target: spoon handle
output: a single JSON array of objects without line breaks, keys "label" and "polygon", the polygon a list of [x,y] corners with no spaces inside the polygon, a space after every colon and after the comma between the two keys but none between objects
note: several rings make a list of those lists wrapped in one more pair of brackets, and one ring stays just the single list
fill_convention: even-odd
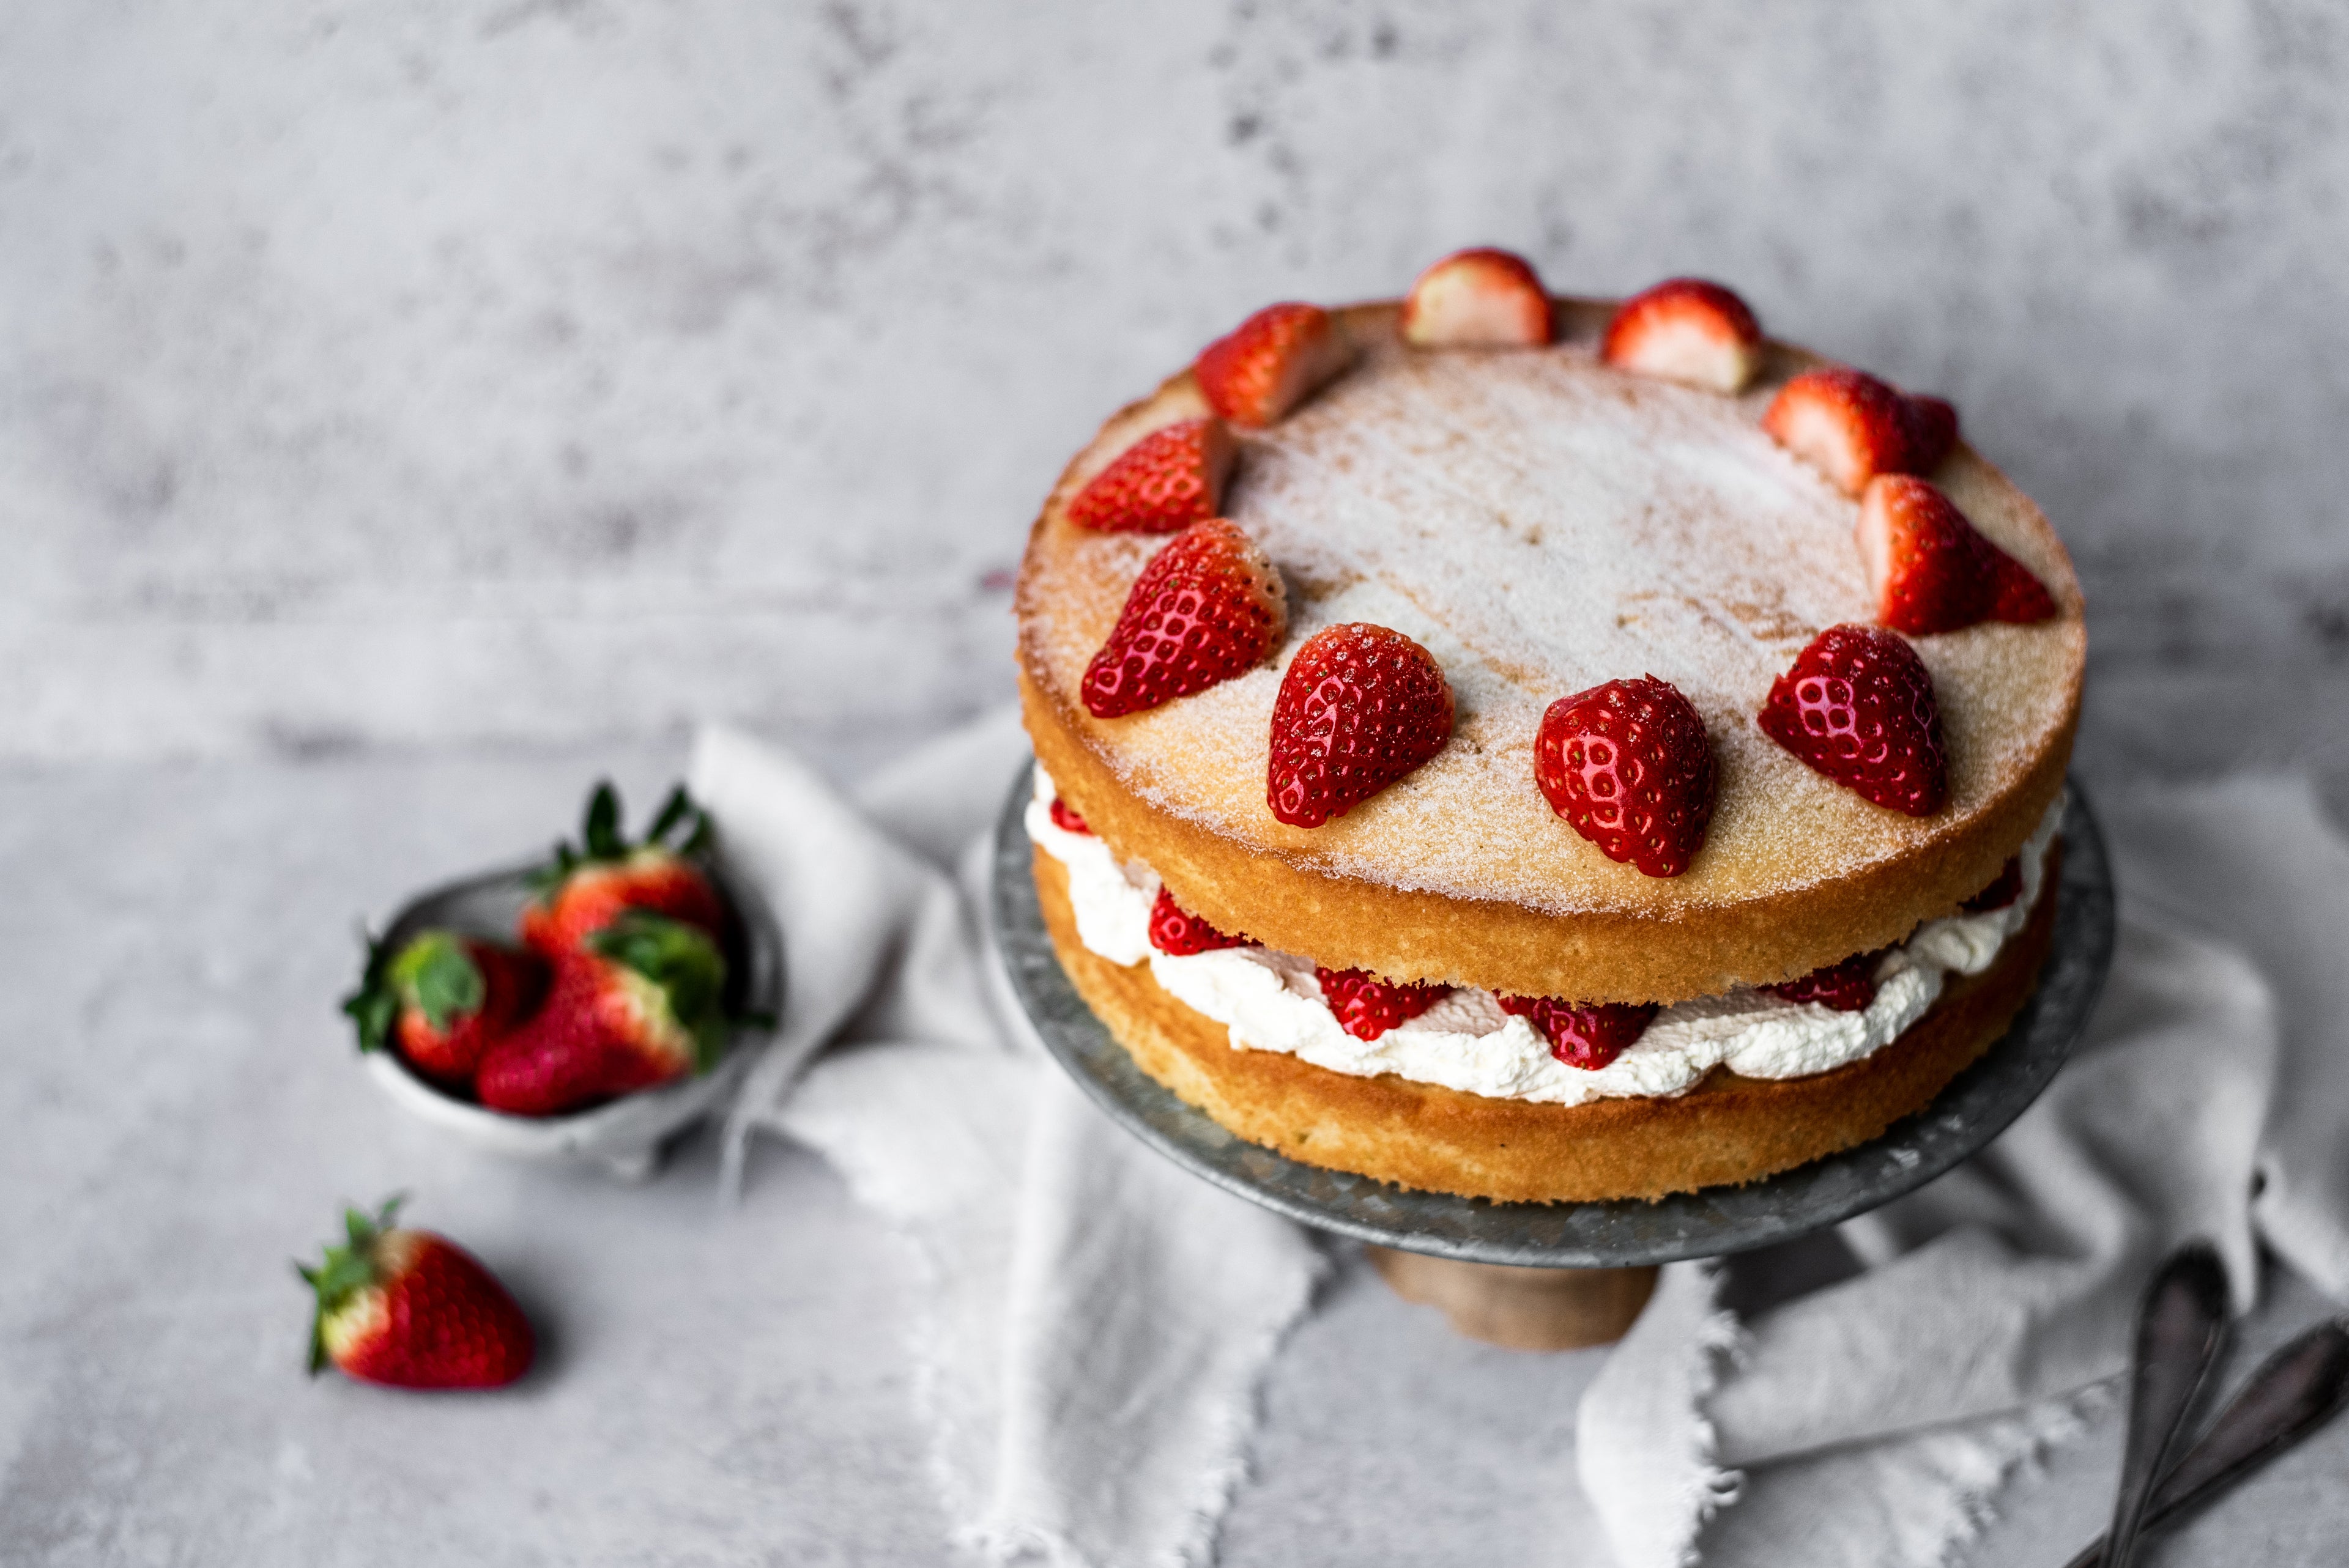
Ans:
[{"label": "spoon handle", "polygon": [[[2201,1439],[2157,1484],[2141,1528],[2147,1532],[2167,1527],[2211,1500],[2318,1429],[2349,1404],[2349,1326],[2329,1320],[2308,1330],[2277,1351],[2253,1374]],[[2099,1568],[2105,1562],[2105,1540],[2101,1538],[2073,1559],[2066,1568]]]},{"label": "spoon handle", "polygon": [[2180,1427],[2213,1367],[2225,1331],[2228,1294],[2224,1270],[2213,1247],[2197,1241],[2173,1253],[2158,1271],[2144,1297],[2138,1316],[2121,1479],[2105,1553],[2106,1568],[2133,1568],[2137,1542],[2156,1483],[2177,1457]]}]

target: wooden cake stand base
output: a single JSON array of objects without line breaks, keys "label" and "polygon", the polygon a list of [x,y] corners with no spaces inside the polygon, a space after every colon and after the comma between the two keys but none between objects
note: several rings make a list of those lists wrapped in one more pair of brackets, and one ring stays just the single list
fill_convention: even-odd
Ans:
[{"label": "wooden cake stand base", "polygon": [[1364,1254],[1396,1295],[1407,1301],[1441,1309],[1456,1333],[1482,1342],[1515,1350],[1552,1351],[1609,1344],[1622,1337],[1645,1305],[1656,1284],[1657,1267],[1578,1268],[1524,1267],[1460,1261],[1366,1243]]}]

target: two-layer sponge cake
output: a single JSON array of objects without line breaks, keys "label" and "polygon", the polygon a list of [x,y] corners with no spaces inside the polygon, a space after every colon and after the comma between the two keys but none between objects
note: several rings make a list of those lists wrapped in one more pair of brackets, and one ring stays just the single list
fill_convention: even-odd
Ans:
[{"label": "two-layer sponge cake", "polygon": [[1044,912],[1063,965],[1094,1010],[1145,1071],[1237,1133],[1307,1161],[1431,1190],[1516,1201],[1650,1196],[1759,1177],[1868,1139],[1924,1104],[2002,1031],[2033,986],[2052,931],[2055,832],[2085,653],[2079,593],[2064,550],[2035,506],[1959,440],[1950,407],[1767,342],[1727,290],[1679,279],[1622,305],[1550,299],[1515,257],[1476,251],[1438,263],[1400,305],[1273,306],[1107,425],[1067,470],[1033,530],[1017,594],[1023,700],[1040,769],[1030,823]]}]

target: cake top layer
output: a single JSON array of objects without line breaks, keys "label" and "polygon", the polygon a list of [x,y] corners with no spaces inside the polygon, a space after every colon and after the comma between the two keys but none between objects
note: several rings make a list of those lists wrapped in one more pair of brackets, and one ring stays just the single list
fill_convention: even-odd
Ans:
[{"label": "cake top layer", "polygon": [[[1962,445],[1931,477],[1980,530],[2037,574],[2060,605],[2055,620],[1910,638],[1934,677],[1950,757],[1951,804],[1922,820],[1880,809],[1811,771],[1754,726],[1773,681],[1825,626],[1873,618],[1856,531],[1859,504],[1764,434],[1759,418],[1778,386],[1810,361],[1778,349],[1756,387],[1734,397],[1610,369],[1595,353],[1607,307],[1579,304],[1562,312],[1561,341],[1545,348],[1426,351],[1399,344],[1386,305],[1341,313],[1361,356],[1350,370],[1271,428],[1246,435],[1223,511],[1267,550],[1289,584],[1291,628],[1271,665],[1140,715],[1094,720],[1076,700],[1079,681],[1159,538],[1094,533],[1061,521],[1061,505],[1142,430],[1201,411],[1187,374],[1113,420],[1071,469],[1032,537],[1019,594],[1022,656],[1030,678],[1092,751],[1143,800],[1235,842],[1330,876],[1557,914],[1669,915],[1831,883],[1966,831],[2069,739],[2085,648],[2078,588],[2064,547],[2033,504]],[[1340,819],[1309,831],[1277,822],[1264,799],[1269,717],[1286,660],[1319,627],[1354,620],[1391,626],[1422,642],[1444,666],[1458,705],[1454,737],[1436,758]],[[1671,682],[1702,715],[1720,769],[1719,801],[1705,847],[1682,877],[1653,879],[1608,859],[1556,816],[1534,782],[1533,741],[1548,704],[1608,680],[1645,675]]]}]

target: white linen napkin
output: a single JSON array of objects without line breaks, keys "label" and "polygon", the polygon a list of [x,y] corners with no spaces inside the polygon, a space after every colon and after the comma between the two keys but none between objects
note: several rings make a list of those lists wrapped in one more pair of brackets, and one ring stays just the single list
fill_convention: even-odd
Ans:
[{"label": "white linen napkin", "polygon": [[2349,1291],[2349,852],[2302,779],[2246,779],[2105,802],[2124,915],[2115,970],[2086,1040],[2047,1092],[1991,1150],[1923,1190],[1842,1228],[1869,1269],[1743,1323],[1721,1307],[1712,1264],[1678,1264],[1584,1398],[1578,1437],[1578,1470],[1623,1568],[1762,1564],[1937,1565],[1980,1531],[2002,1485],[2032,1457],[2112,1407],[2138,1293],[2156,1259],[2189,1235],[2211,1237],[2226,1261],[2239,1311],[2256,1292],[2258,1243],[2337,1299]]},{"label": "white linen napkin", "polygon": [[747,1138],[770,1128],[822,1151],[864,1202],[909,1239],[930,1279],[912,1344],[940,1490],[960,1541],[1002,1561],[1024,1554],[1075,1565],[1201,1563],[1246,1463],[1257,1385],[1283,1333],[1308,1306],[1324,1256],[1299,1228],[1191,1177],[1101,1117],[1046,1057],[1007,996],[984,932],[988,835],[1028,748],[1009,711],[921,748],[845,799],[785,753],[724,727],[698,738],[689,785],[718,823],[724,853],[761,892],[785,941],[785,993],[778,1030],[748,1078],[727,1130],[727,1182],[741,1181]]}]

